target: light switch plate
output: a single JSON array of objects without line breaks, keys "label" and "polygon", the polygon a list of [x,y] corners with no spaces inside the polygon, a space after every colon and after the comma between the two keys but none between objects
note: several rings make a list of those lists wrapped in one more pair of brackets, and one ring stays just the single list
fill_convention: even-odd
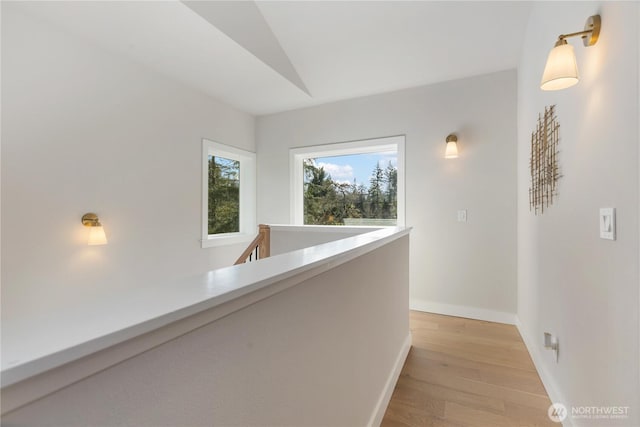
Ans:
[{"label": "light switch plate", "polygon": [[616,229],[615,212],[615,208],[600,208],[599,222],[600,224],[600,238],[605,239],[612,240],[616,240]]},{"label": "light switch plate", "polygon": [[467,210],[458,210],[457,214],[457,218],[458,222],[467,222]]}]

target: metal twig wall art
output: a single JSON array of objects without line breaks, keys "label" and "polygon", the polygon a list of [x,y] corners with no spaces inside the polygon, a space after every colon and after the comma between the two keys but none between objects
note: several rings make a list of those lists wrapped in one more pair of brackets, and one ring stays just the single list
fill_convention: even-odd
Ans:
[{"label": "metal twig wall art", "polygon": [[555,105],[545,107],[544,116],[539,114],[536,130],[531,135],[530,169],[531,175],[531,182],[529,192],[530,211],[533,211],[536,215],[544,213],[545,209],[553,204],[554,196],[557,197],[557,182],[561,176],[559,173],[558,162],[559,125],[555,113]]}]

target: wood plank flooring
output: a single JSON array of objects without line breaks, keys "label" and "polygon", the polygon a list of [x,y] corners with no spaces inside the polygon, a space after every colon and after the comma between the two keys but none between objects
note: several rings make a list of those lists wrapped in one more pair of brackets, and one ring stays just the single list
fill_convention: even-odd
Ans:
[{"label": "wood plank flooring", "polygon": [[547,417],[547,409],[551,404],[526,348],[515,326],[412,311],[410,317],[413,344],[404,366],[382,423],[383,427],[430,426],[558,426]]}]

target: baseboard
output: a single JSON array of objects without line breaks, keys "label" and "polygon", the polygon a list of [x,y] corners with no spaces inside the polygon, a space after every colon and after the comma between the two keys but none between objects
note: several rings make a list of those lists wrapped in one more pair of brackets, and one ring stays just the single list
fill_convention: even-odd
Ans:
[{"label": "baseboard", "polygon": [[516,315],[512,313],[491,310],[480,308],[465,306],[440,303],[411,298],[410,303],[410,309],[420,311],[467,318],[473,319],[514,325],[516,321]]},{"label": "baseboard", "polygon": [[[535,345],[535,340],[527,333],[518,316],[517,315],[515,324],[522,338],[533,361],[535,367],[546,391],[552,403],[561,403],[568,407],[569,412],[571,409],[567,404],[568,401],[565,399],[556,382],[542,363],[542,355],[540,352],[539,347]],[[569,427],[573,426],[570,415],[561,423],[565,427]]]},{"label": "baseboard", "polygon": [[392,395],[411,346],[411,333],[409,332],[403,344],[397,357],[392,370],[389,375],[385,386],[380,395],[368,424],[369,427],[380,426]]}]

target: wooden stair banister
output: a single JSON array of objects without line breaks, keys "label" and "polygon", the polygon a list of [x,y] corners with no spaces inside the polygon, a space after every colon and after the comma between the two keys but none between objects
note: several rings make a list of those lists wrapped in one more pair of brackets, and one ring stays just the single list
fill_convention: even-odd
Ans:
[{"label": "wooden stair banister", "polygon": [[[256,260],[266,258],[270,256],[270,226],[265,224],[260,224],[258,234],[242,253],[233,265],[243,264],[248,261],[250,262]],[[253,259],[253,255],[255,252],[255,259]]]}]

